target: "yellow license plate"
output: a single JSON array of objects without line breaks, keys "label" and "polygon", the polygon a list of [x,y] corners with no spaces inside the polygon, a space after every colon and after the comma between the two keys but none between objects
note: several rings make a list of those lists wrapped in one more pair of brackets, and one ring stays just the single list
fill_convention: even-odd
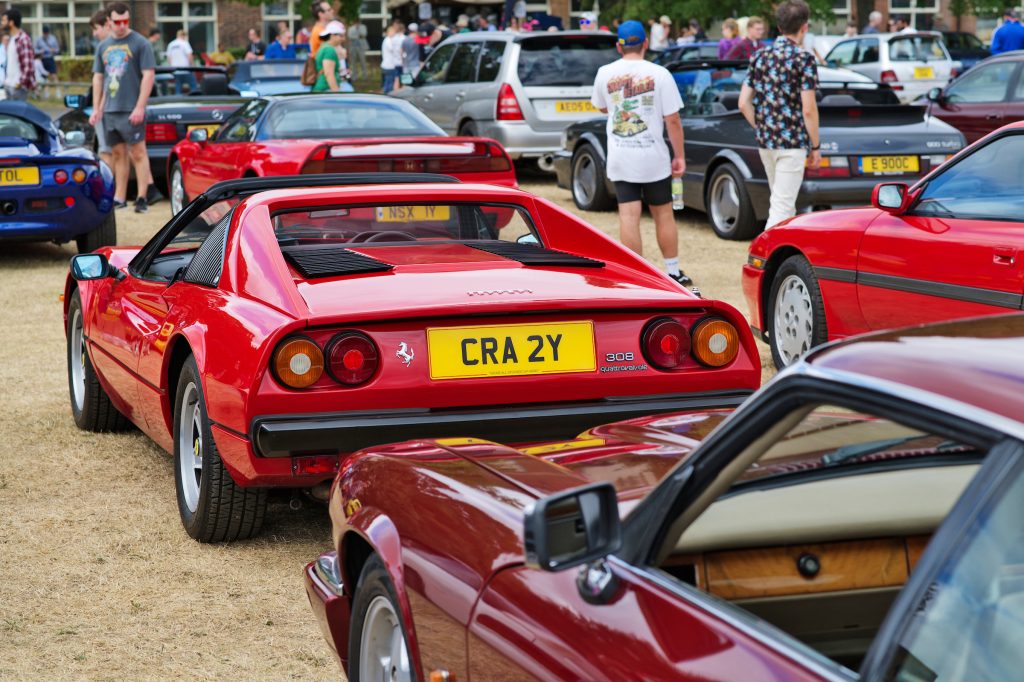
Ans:
[{"label": "yellow license plate", "polygon": [[589,321],[444,328],[427,329],[428,356],[431,379],[448,379],[592,372],[596,369],[593,323]]},{"label": "yellow license plate", "polygon": [[191,125],[187,126],[186,135],[193,130],[198,129],[204,129],[208,132],[208,137],[212,138],[220,126],[217,124],[213,124],[209,125]]},{"label": "yellow license plate", "polygon": [[588,100],[572,100],[568,101],[555,101],[555,109],[557,113],[599,113],[599,110]]},{"label": "yellow license plate", "polygon": [[38,167],[14,167],[10,168],[0,168],[0,186],[9,186],[36,185],[40,184],[40,172]]},{"label": "yellow license plate", "polygon": [[919,160],[917,156],[864,156],[861,161],[861,173],[866,174],[909,173],[918,173],[920,168],[919,165]]},{"label": "yellow license plate", "polygon": [[387,206],[376,208],[376,222],[393,223],[446,221],[450,219],[450,206]]},{"label": "yellow license plate", "polygon": [[914,79],[934,79],[934,67],[914,67]]}]

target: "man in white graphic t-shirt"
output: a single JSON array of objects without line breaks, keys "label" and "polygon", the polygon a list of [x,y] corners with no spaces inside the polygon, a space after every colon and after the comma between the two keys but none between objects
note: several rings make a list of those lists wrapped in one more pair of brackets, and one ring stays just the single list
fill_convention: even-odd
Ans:
[{"label": "man in white graphic t-shirt", "polygon": [[[647,203],[655,223],[656,233],[668,275],[680,285],[689,285],[693,281],[679,269],[678,234],[671,204],[671,180],[673,176],[681,177],[685,170],[683,133],[679,113],[683,103],[673,77],[668,70],[643,58],[648,46],[643,24],[631,20],[621,24],[618,30],[618,49],[623,58],[598,69],[591,102],[608,115],[607,130],[607,177],[614,182],[619,206],[620,238],[625,246],[642,255],[640,224],[642,201]],[[671,155],[664,139],[666,128],[672,147]]]}]

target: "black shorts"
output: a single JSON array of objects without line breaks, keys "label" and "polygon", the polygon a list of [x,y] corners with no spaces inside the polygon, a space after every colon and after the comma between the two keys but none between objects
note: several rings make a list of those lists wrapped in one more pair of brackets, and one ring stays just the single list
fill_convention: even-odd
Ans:
[{"label": "black shorts", "polygon": [[657,206],[670,203],[672,199],[671,192],[671,174],[661,180],[645,183],[636,183],[620,181],[614,182],[617,199],[619,203],[627,203],[641,200],[648,205]]}]

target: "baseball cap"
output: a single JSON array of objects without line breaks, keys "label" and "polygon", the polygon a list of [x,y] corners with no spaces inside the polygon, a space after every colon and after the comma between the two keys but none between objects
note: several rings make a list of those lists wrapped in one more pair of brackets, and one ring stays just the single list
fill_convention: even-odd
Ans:
[{"label": "baseball cap", "polygon": [[1004,13],[1004,15],[1016,20],[1020,20],[1020,13],[1017,9],[1011,8],[1007,8]]},{"label": "baseball cap", "polygon": [[583,12],[580,17],[580,23],[583,24],[585,23],[590,24],[596,23],[597,19],[596,14],[592,12]]},{"label": "baseball cap", "polygon": [[320,33],[320,37],[323,38],[334,34],[341,35],[345,35],[345,26],[339,21],[333,20],[328,23]]},{"label": "baseball cap", "polygon": [[629,20],[621,24],[618,29],[618,44],[625,46],[634,46],[641,45],[646,39],[646,34],[642,24],[638,21],[634,20]]},{"label": "baseball cap", "polygon": [[667,24],[671,24],[672,23],[671,18],[666,15],[662,15],[659,20],[659,23]]},{"label": "baseball cap", "polygon": [[413,32],[417,32],[419,27],[417,23],[413,22],[407,25],[409,26],[407,27],[408,31]]}]

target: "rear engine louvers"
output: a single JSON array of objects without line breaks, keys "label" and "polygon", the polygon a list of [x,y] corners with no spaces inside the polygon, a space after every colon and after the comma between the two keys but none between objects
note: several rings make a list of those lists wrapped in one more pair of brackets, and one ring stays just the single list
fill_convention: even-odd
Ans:
[{"label": "rear engine louvers", "polygon": [[531,245],[511,242],[487,242],[485,243],[467,243],[467,246],[531,266],[567,266],[590,267],[604,267],[604,262],[564,252]]},{"label": "rear engine louvers", "polygon": [[282,247],[282,252],[287,260],[306,278],[315,278],[388,271],[394,267],[367,256],[349,250],[342,246],[330,246],[312,245],[305,246]]}]

